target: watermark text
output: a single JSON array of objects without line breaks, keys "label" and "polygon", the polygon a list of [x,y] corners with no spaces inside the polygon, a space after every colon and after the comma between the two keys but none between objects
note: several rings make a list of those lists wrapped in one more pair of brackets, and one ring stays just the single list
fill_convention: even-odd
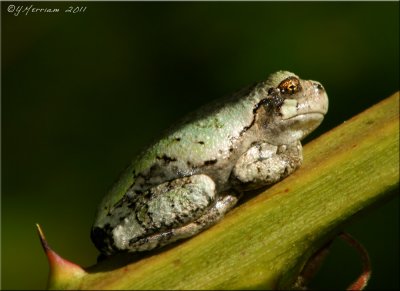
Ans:
[{"label": "watermark text", "polygon": [[33,5],[16,5],[10,4],[7,8],[7,12],[10,13],[15,16],[25,15],[26,16],[30,14],[52,14],[67,13],[74,14],[81,13],[85,13],[85,12],[87,8],[86,6],[69,6],[65,8],[42,8],[36,7]]}]

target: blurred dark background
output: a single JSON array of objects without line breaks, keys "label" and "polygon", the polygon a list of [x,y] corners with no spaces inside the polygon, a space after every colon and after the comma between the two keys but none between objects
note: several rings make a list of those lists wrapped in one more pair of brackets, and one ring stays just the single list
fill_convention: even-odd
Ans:
[{"label": "blurred dark background", "polygon": [[[399,2],[366,2],[362,3],[326,2],[291,3],[287,2],[172,2],[168,3],[150,2],[96,2],[2,2],[2,195],[1,222],[2,242],[2,287],[6,289],[45,288],[48,268],[36,234],[35,223],[41,224],[52,247],[64,257],[83,266],[94,265],[98,253],[88,237],[97,205],[119,173],[140,150],[171,123],[186,113],[211,100],[220,97],[255,81],[264,79],[268,74],[280,69],[293,71],[303,78],[319,80],[325,87],[330,97],[329,112],[320,128],[308,140],[342,123],[351,117],[399,90]],[[373,265],[373,276],[368,289],[398,289],[399,257],[399,201],[397,197],[356,219],[346,228],[369,249]],[[330,257],[313,283],[312,288],[345,288],[360,271],[359,257],[341,242],[336,242]],[[12,15],[10,5],[27,7],[33,4],[37,8],[59,8],[61,13],[35,13]],[[85,12],[72,14],[63,12],[70,6],[87,7]]]}]

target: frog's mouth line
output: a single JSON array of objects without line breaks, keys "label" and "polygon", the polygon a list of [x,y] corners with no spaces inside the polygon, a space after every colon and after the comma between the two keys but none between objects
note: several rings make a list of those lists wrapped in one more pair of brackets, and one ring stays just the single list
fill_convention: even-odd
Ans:
[{"label": "frog's mouth line", "polygon": [[325,114],[323,112],[319,111],[315,111],[313,112],[309,112],[296,115],[283,120],[291,120],[307,118],[308,119],[323,119]]}]

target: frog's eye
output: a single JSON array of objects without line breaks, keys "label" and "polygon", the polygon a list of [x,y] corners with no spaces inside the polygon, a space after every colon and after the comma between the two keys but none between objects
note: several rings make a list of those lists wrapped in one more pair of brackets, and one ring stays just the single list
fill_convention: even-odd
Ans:
[{"label": "frog's eye", "polygon": [[301,87],[299,79],[293,76],[292,76],[283,80],[278,86],[278,88],[282,94],[289,94],[291,95],[296,93],[300,91],[301,89]]}]

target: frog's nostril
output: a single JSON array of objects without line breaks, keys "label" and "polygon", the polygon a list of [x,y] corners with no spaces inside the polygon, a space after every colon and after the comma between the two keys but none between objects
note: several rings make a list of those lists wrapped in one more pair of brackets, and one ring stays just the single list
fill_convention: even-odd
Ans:
[{"label": "frog's nostril", "polygon": [[313,86],[317,89],[321,91],[325,91],[324,90],[323,86],[319,83],[315,82],[314,84],[313,82]]}]

